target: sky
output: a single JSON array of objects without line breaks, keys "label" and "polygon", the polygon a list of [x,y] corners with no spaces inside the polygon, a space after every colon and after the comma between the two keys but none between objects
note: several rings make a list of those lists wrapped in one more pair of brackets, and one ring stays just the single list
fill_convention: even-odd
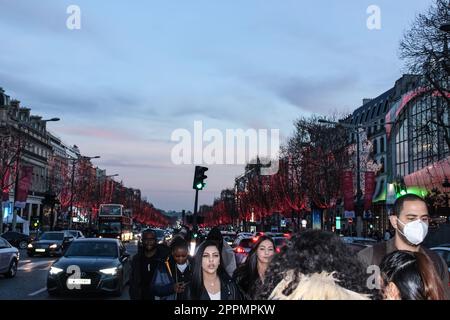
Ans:
[{"label": "sky", "polygon": [[[182,128],[194,133],[194,121],[202,121],[204,130],[217,129],[225,135],[226,129],[279,129],[282,143],[292,134],[295,119],[313,114],[348,113],[362,105],[362,98],[373,98],[389,89],[405,71],[398,57],[400,39],[418,13],[424,12],[433,0],[319,0],[315,1],[285,0],[191,0],[164,1],[72,0],[0,0],[0,85],[8,95],[21,101],[21,105],[31,108],[33,114],[49,117],[60,117],[61,121],[48,124],[48,129],[69,145],[77,144],[84,156],[101,155],[93,164],[108,170],[107,174],[117,174],[126,186],[141,189],[143,195],[158,208],[166,210],[193,210],[194,194],[192,187],[194,164],[174,164],[171,154],[178,142],[171,139],[175,130]],[[233,187],[235,177],[243,173],[243,164],[225,165],[208,165],[207,186],[199,195],[199,204],[211,204],[223,189]],[[80,29],[68,29],[66,21],[73,21],[66,8],[76,4],[80,10]],[[369,29],[366,24],[372,13],[367,11],[372,4],[380,9],[380,29]]]}]

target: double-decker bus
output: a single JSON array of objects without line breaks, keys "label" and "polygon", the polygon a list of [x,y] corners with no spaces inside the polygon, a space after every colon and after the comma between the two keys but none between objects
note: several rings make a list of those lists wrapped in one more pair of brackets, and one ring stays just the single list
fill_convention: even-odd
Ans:
[{"label": "double-decker bus", "polygon": [[132,226],[132,222],[131,211],[124,209],[124,206],[120,204],[101,204],[98,217],[98,236],[101,238],[115,238],[119,239],[124,242],[133,240]]}]

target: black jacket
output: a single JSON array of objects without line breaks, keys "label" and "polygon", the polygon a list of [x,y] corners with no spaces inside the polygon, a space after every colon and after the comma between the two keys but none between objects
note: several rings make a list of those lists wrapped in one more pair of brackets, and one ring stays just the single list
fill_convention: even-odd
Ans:
[{"label": "black jacket", "polygon": [[[143,287],[142,280],[142,274],[143,270],[141,270],[142,263],[142,259],[144,254],[142,248],[139,248],[137,254],[133,256],[131,263],[131,272],[129,282],[129,291],[130,299],[135,300],[141,300],[147,298],[153,299],[151,297],[144,297]],[[168,247],[164,245],[158,245],[154,258],[161,261],[165,261],[169,255],[170,251]]]},{"label": "black jacket", "polygon": [[158,271],[166,275],[166,277],[169,281],[163,285],[158,285],[153,282],[152,285],[151,292],[161,300],[186,300],[185,293],[177,293],[175,296],[175,291],[174,287],[175,283],[180,282],[190,283],[192,275],[192,260],[188,256],[188,266],[184,272],[182,272],[177,268],[176,263],[171,255],[164,261],[159,261],[158,266]]},{"label": "black jacket", "polygon": [[[242,300],[242,297],[238,288],[234,281],[226,275],[222,275],[224,276],[219,276],[221,284],[221,300]],[[203,285],[201,296],[198,300],[210,300],[208,293]],[[186,300],[194,300],[192,296],[191,290],[191,286],[187,286],[185,293]]]}]

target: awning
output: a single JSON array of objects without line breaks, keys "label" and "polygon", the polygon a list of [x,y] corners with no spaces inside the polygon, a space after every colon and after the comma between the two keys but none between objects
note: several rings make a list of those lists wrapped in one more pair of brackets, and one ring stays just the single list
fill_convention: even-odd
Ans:
[{"label": "awning", "polygon": [[[9,215],[3,218],[3,223],[5,224],[12,223],[13,217],[13,215]],[[17,216],[16,219],[16,223],[21,224],[26,223],[24,222],[28,222],[29,221],[25,220],[19,216]]]},{"label": "awning", "polygon": [[372,197],[372,202],[375,203],[379,202],[386,201],[387,189],[387,185],[386,180],[383,176],[383,178],[377,179],[377,183],[373,198]]}]

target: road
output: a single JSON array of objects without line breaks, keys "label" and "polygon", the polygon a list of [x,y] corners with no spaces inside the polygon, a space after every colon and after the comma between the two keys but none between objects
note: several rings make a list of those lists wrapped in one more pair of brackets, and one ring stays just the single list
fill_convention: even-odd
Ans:
[{"label": "road", "polygon": [[[69,297],[71,296],[50,297],[46,290],[46,282],[48,270],[52,264],[58,258],[42,257],[35,257],[29,258],[26,253],[26,250],[20,250],[20,259],[17,274],[14,278],[8,279],[0,275],[0,300],[20,300],[75,299],[110,299],[127,300],[129,299],[128,290],[128,286],[124,288],[123,293],[121,297],[114,297],[103,295],[96,295]],[[135,241],[124,245],[128,252],[133,256],[137,251],[137,245]]]}]

